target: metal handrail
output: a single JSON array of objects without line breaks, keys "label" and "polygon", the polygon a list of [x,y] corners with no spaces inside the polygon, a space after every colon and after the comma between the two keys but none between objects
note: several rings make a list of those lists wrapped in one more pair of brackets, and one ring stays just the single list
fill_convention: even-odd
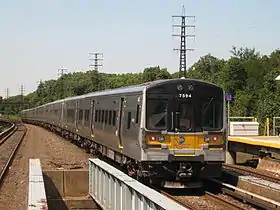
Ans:
[{"label": "metal handrail", "polygon": [[236,116],[238,117],[229,117],[229,119],[250,119],[254,121],[257,121],[257,118],[253,117],[240,117]]},{"label": "metal handrail", "polygon": [[276,126],[276,119],[280,119],[280,117],[273,117],[273,135],[276,136],[276,128],[279,128],[280,126]]}]

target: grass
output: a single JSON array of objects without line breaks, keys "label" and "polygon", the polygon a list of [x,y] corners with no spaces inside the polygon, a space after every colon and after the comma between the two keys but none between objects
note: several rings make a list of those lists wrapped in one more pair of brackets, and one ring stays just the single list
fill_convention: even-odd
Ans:
[{"label": "grass", "polygon": [[21,121],[21,117],[16,115],[10,115],[6,116],[7,118],[13,120],[17,120]]},{"label": "grass", "polygon": [[13,121],[21,121],[22,120],[20,116],[18,115],[1,115],[1,117],[9,119]]}]

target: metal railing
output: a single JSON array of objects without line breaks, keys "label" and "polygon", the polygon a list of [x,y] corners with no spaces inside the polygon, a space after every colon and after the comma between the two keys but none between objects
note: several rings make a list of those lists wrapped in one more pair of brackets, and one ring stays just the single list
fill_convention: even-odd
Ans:
[{"label": "metal railing", "polygon": [[277,125],[276,121],[280,119],[280,117],[273,117],[273,136],[279,135],[277,134],[276,133],[276,129],[279,128],[280,128],[280,125]]},{"label": "metal railing", "polygon": [[252,120],[253,122],[257,122],[257,118],[253,117],[240,117],[236,116],[238,117],[229,117],[229,119],[237,119],[246,120],[244,119],[248,120]]},{"label": "metal railing", "polygon": [[113,210],[125,210],[140,209],[138,210],[147,209],[172,209],[181,210],[187,209],[169,198],[133,179],[124,173],[120,171],[112,166],[97,158],[92,158],[94,159],[89,159],[89,193],[92,198],[100,205],[102,209]]},{"label": "metal railing", "polygon": [[228,123],[228,129],[227,127],[228,131],[227,130],[229,136],[230,134],[230,121],[233,119],[238,120],[236,121],[242,120],[244,123],[244,120],[251,120],[253,122],[257,122],[257,118],[253,117],[239,117],[241,116],[232,117],[228,116],[228,120],[227,125]]}]

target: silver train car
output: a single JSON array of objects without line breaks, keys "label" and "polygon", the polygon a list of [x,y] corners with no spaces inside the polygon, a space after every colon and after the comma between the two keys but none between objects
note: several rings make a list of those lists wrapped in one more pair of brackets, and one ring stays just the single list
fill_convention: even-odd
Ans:
[{"label": "silver train car", "polygon": [[226,131],[227,127],[224,89],[213,84],[197,80],[195,79],[177,79],[160,80],[139,85],[95,92],[75,97],[66,98],[20,112],[23,122],[45,127],[73,141],[81,147],[87,149],[88,152],[108,157],[120,165],[126,168],[128,174],[142,181],[149,181],[149,183],[159,184],[163,187],[180,188],[200,187],[202,179],[220,176],[225,157],[227,140]]}]

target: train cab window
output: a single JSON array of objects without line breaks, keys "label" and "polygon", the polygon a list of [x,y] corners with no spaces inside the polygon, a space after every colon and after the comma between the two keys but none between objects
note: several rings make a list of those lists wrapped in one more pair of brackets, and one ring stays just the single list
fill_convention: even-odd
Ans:
[{"label": "train cab window", "polygon": [[202,115],[201,113],[202,119],[202,125],[201,125],[204,130],[218,130],[222,129],[223,123],[223,101],[213,100],[203,104],[202,109]]},{"label": "train cab window", "polygon": [[135,118],[135,124],[138,124],[139,120],[139,110],[140,106],[141,105],[137,104],[136,111],[136,118],[135,116],[136,120]]},{"label": "train cab window", "polygon": [[127,129],[130,129],[131,123],[131,112],[128,112],[127,119]]},{"label": "train cab window", "polygon": [[108,122],[108,110],[105,110],[105,126]]},{"label": "train cab window", "polygon": [[112,125],[115,126],[116,124],[116,111],[114,109],[112,119]]},{"label": "train cab window", "polygon": [[109,119],[108,124],[111,125],[112,123],[112,110],[110,110],[109,113]]},{"label": "train cab window", "polygon": [[177,101],[176,106],[176,127],[177,129],[187,131],[185,130],[190,130],[192,126],[191,125],[193,117],[193,111],[194,113],[193,107],[191,103],[187,101]]},{"label": "train cab window", "polygon": [[153,130],[162,130],[167,129],[167,117],[168,101],[163,99],[148,99],[147,104],[147,128]]}]

